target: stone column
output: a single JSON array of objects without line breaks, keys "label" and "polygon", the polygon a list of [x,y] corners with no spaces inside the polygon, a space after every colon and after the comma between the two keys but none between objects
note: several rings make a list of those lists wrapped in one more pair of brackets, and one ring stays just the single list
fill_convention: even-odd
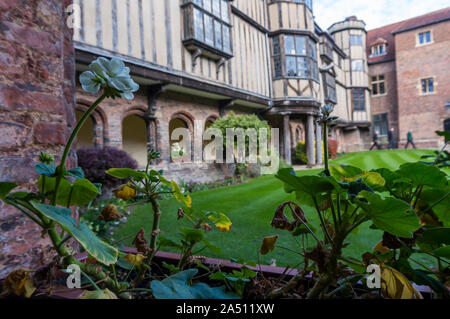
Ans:
[{"label": "stone column", "polygon": [[322,126],[319,121],[318,119],[316,122],[315,120],[316,130],[316,161],[318,165],[321,165],[323,162],[323,157],[322,138]]},{"label": "stone column", "polygon": [[308,160],[308,166],[311,167],[315,165],[316,163],[315,159],[314,142],[315,138],[314,127],[314,116],[312,115],[307,115],[306,131],[307,135],[306,140],[306,145]]},{"label": "stone column", "polygon": [[284,158],[287,164],[290,165],[292,164],[291,155],[291,134],[289,122],[289,115],[284,113],[283,118],[283,128],[284,154]]}]

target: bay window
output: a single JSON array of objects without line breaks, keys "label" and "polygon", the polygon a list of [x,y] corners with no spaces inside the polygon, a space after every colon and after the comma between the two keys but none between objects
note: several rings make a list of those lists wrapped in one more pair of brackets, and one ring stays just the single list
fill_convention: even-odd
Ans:
[{"label": "bay window", "polygon": [[318,82],[319,78],[316,44],[312,39],[307,36],[287,35],[280,35],[272,38],[272,47],[274,66],[274,72],[275,78],[301,78],[312,79]]},{"label": "bay window", "polygon": [[228,0],[184,0],[182,5],[184,16],[184,29],[185,27],[184,43],[190,48],[195,49],[198,47],[204,50],[209,51],[214,55],[218,57],[225,57],[230,58],[232,53],[231,38],[230,9]]}]

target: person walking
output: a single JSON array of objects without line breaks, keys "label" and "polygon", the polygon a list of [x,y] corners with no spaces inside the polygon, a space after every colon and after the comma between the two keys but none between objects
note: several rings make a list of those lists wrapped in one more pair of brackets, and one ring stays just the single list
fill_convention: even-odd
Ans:
[{"label": "person walking", "polygon": [[409,145],[410,143],[414,149],[416,149],[415,142],[414,144],[412,132],[410,129],[407,134],[407,144],[405,145],[405,149],[407,149]]},{"label": "person walking", "polygon": [[390,150],[395,148],[394,133],[394,128],[391,128],[388,132],[388,149]]},{"label": "person walking", "polygon": [[370,149],[370,151],[373,150],[374,147],[377,147],[377,150],[380,150],[380,147],[378,143],[378,136],[379,132],[378,131],[374,131],[373,137],[372,140],[373,144]]}]

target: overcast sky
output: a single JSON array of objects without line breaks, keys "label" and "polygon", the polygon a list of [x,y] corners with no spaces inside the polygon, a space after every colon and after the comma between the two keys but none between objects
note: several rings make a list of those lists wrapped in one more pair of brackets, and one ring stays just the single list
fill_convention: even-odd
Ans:
[{"label": "overcast sky", "polygon": [[340,21],[349,16],[355,15],[366,22],[368,31],[369,30],[383,26],[444,8],[450,5],[448,0],[313,0],[314,6],[314,13],[316,17],[316,21],[322,29],[326,29],[335,22]]}]

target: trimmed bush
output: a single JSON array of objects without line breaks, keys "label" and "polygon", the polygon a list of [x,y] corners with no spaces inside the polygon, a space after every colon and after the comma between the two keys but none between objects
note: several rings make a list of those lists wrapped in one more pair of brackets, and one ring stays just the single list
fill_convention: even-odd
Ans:
[{"label": "trimmed bush", "polygon": [[83,169],[86,178],[95,183],[101,183],[104,188],[112,188],[120,185],[123,181],[105,174],[105,172],[111,168],[127,168],[136,169],[138,166],[137,162],[127,153],[125,151],[110,147],[105,147],[103,148],[85,148],[77,150],[78,162],[79,166]]}]

